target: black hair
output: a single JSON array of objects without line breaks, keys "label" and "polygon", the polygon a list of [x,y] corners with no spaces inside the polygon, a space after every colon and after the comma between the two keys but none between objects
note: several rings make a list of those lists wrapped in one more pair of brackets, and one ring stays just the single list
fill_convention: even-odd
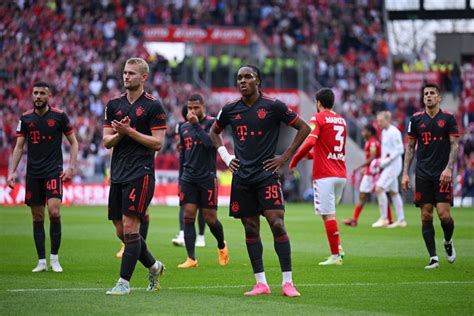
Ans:
[{"label": "black hair", "polygon": [[204,104],[204,101],[201,95],[197,94],[195,94],[191,95],[188,99],[188,101],[198,101],[202,104]]},{"label": "black hair", "polygon": [[370,132],[372,136],[375,136],[376,135],[376,131],[375,127],[371,124],[368,124],[364,126],[364,130],[365,129]]},{"label": "black hair", "polygon": [[437,91],[438,95],[439,95],[441,91],[439,86],[437,84],[433,83],[426,83],[423,87],[421,93],[422,91],[422,95],[424,95],[424,92],[425,88],[435,88]]},{"label": "black hair", "polygon": [[42,81],[37,81],[39,82],[35,82],[33,85],[33,87],[44,87],[50,89],[51,89],[50,85],[46,82]]},{"label": "black hair", "polygon": [[182,109],[181,113],[184,120],[186,121],[187,119],[188,109],[186,103],[182,108]]},{"label": "black hair", "polygon": [[318,91],[317,92],[315,96],[316,97],[316,101],[319,101],[325,109],[332,109],[334,105],[335,96],[332,90],[328,88],[323,88]]},{"label": "black hair", "polygon": [[[258,67],[254,65],[248,64],[240,67],[239,69],[247,67],[248,68],[252,69],[253,72],[256,73],[257,79],[258,77],[260,84],[259,82],[258,87],[261,87],[262,85],[262,78],[261,73]],[[237,78],[238,70],[235,74],[235,77],[237,83]]]}]

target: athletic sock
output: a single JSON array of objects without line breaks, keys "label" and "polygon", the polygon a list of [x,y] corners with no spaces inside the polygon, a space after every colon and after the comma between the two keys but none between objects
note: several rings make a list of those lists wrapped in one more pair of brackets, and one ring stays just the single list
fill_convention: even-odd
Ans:
[{"label": "athletic sock", "polygon": [[130,280],[141,252],[141,241],[142,239],[139,233],[133,234],[125,234],[124,237],[125,248],[121,262],[120,277],[128,281]]},{"label": "athletic sock", "polygon": [[277,237],[274,236],[274,248],[278,256],[280,264],[281,270],[283,272],[290,271],[292,270],[291,253],[291,247],[289,239],[287,233],[284,233],[284,234]]},{"label": "athletic sock", "polygon": [[435,257],[436,255],[435,234],[434,226],[432,221],[422,221],[422,232],[423,238],[425,242],[426,247],[429,253],[430,257]]},{"label": "athletic sock", "polygon": [[292,271],[284,271],[286,272],[282,272],[282,285],[283,285],[288,282],[292,283]]},{"label": "athletic sock", "polygon": [[187,251],[188,257],[194,260],[195,260],[195,247],[196,235],[195,222],[195,218],[191,217],[186,217],[185,215],[184,220],[184,234],[185,246]]},{"label": "athletic sock", "polygon": [[45,252],[45,238],[44,221],[33,221],[33,233],[35,245],[37,253],[39,259],[46,259]]},{"label": "athletic sock", "polygon": [[381,215],[381,218],[386,219],[388,219],[387,218],[388,199],[386,194],[383,190],[382,192],[376,194],[378,202],[380,215]]},{"label": "athletic sock", "polygon": [[180,231],[184,231],[184,210],[181,206],[179,212],[179,229]]},{"label": "athletic sock", "polygon": [[254,273],[256,279],[256,283],[263,283],[267,285],[268,285],[266,278],[265,272]]},{"label": "athletic sock", "polygon": [[50,220],[50,228],[51,248],[51,254],[58,254],[59,249],[61,241],[61,221],[60,216],[56,217],[51,217]]},{"label": "athletic sock", "polygon": [[149,215],[145,215],[141,222],[140,227],[140,231],[139,229],[140,235],[144,238],[142,239],[146,240],[148,232],[149,224]]},{"label": "athletic sock", "polygon": [[339,250],[338,248],[340,244],[340,236],[339,234],[337,221],[334,219],[332,220],[328,220],[324,222],[325,227],[328,240],[332,256],[333,255],[339,255]]},{"label": "athletic sock", "polygon": [[400,222],[405,221],[403,205],[403,201],[400,194],[398,193],[392,197],[392,200],[397,214],[397,218],[398,222]]},{"label": "athletic sock", "polygon": [[452,218],[451,217],[446,221],[441,221],[441,225],[444,233],[444,238],[446,242],[450,242],[452,238],[454,230],[454,222]]},{"label": "athletic sock", "polygon": [[141,251],[138,259],[146,268],[150,268],[156,261],[155,259],[149,251],[148,251],[146,242],[145,241],[143,237],[141,235]]},{"label": "athletic sock", "polygon": [[211,232],[216,239],[217,241],[217,246],[219,249],[223,249],[225,247],[224,238],[224,234],[223,227],[220,221],[218,220],[216,220],[215,224],[209,226]]},{"label": "athletic sock", "polygon": [[363,209],[363,206],[359,204],[357,204],[354,209],[353,218],[354,221],[357,222],[360,215]]},{"label": "athletic sock", "polygon": [[389,222],[389,224],[392,224],[393,222],[392,212],[390,204],[388,204],[387,209],[387,218]]},{"label": "athletic sock", "polygon": [[198,213],[198,234],[202,236],[206,233],[205,232],[206,222],[203,215],[203,211],[201,210],[199,210]]},{"label": "athletic sock", "polygon": [[246,244],[248,253],[252,266],[254,274],[256,274],[260,273],[264,271],[263,260],[263,246],[259,235],[256,237],[246,237]]}]

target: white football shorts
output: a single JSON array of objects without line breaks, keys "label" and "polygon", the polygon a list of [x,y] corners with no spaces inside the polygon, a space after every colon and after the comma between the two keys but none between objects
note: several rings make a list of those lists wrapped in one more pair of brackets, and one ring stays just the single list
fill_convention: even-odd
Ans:
[{"label": "white football shorts", "polygon": [[359,192],[362,193],[371,193],[374,191],[375,185],[374,176],[370,175],[363,175],[359,187]]},{"label": "white football shorts", "polygon": [[346,179],[338,177],[327,177],[329,178],[324,178],[313,180],[314,203],[315,209],[315,213],[321,215],[326,215],[335,214],[336,210],[336,204],[338,204],[341,198],[344,187],[346,183]]},{"label": "white football shorts", "polygon": [[393,168],[389,167],[384,169],[383,169],[377,181],[376,182],[376,187],[380,187],[384,189],[385,192],[392,192],[399,193],[398,177],[400,174],[401,170],[398,169],[400,168]]}]

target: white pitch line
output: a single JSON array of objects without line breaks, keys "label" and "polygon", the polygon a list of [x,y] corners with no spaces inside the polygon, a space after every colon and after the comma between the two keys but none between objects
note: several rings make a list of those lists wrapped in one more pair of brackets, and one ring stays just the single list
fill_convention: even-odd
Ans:
[{"label": "white pitch line", "polygon": [[[384,283],[325,283],[303,284],[295,284],[299,287],[327,287],[350,286],[372,286],[403,285],[428,285],[426,284],[434,285],[457,284],[474,284],[474,281],[431,281],[423,282],[419,281],[417,282],[412,282]],[[7,292],[47,292],[70,291],[103,291],[109,288],[55,288],[49,289],[31,288],[29,289],[8,289]],[[252,287],[252,285],[212,285],[210,286],[189,286],[167,287],[161,288],[165,290],[180,290],[219,289]],[[145,290],[145,288],[132,288],[132,290]],[[271,287],[277,287],[281,285],[272,284]]]}]

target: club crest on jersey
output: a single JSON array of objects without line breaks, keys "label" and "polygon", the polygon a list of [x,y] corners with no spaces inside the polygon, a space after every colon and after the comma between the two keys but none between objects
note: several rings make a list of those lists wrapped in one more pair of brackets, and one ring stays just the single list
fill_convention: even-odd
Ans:
[{"label": "club crest on jersey", "polygon": [[236,201],[235,201],[231,203],[231,208],[232,212],[236,213],[237,212],[240,210],[240,207],[238,202]]},{"label": "club crest on jersey", "polygon": [[415,192],[415,198],[414,196],[415,201],[417,201],[421,200],[422,196],[423,195],[419,192]]},{"label": "club crest on jersey", "polygon": [[139,106],[136,110],[135,112],[137,116],[138,117],[139,117],[144,114],[145,111],[144,111],[143,107]]},{"label": "club crest on jersey", "polygon": [[56,123],[54,119],[48,119],[47,123],[49,127],[54,127]]},{"label": "club crest on jersey", "polygon": [[258,118],[263,120],[263,118],[264,120],[267,114],[267,111],[264,109],[261,109],[257,110],[257,112]]},{"label": "club crest on jersey", "polygon": [[439,128],[443,128],[446,124],[447,123],[443,120],[439,120],[437,123],[437,124]]}]

